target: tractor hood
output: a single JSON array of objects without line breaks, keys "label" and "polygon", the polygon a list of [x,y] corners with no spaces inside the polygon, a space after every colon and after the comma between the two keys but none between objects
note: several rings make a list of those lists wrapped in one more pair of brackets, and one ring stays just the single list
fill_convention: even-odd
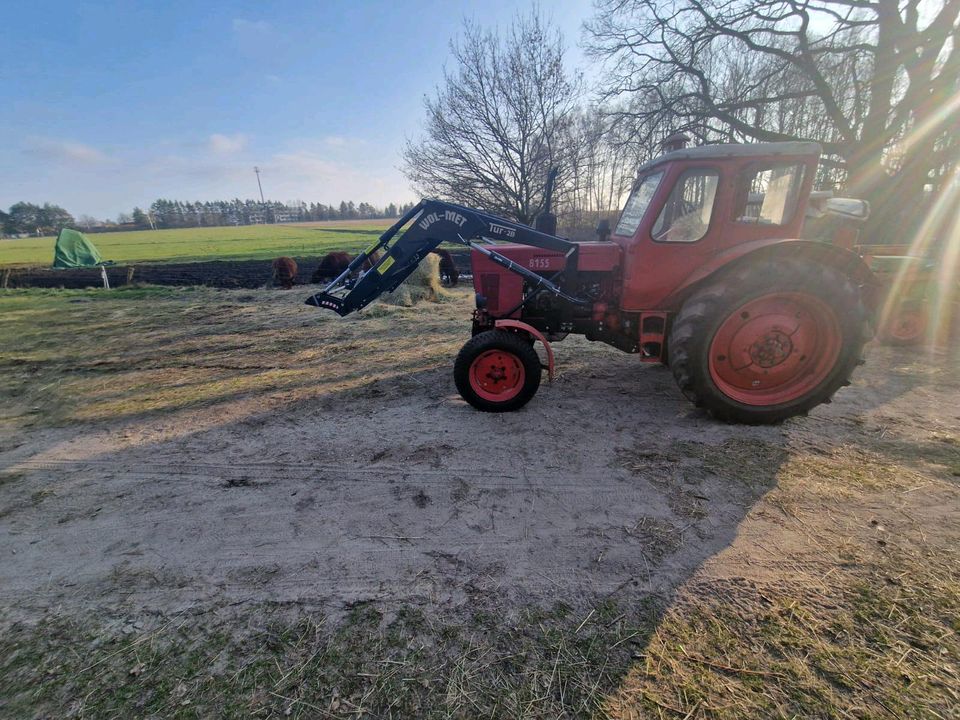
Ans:
[{"label": "tractor hood", "polygon": [[[539,273],[559,272],[565,268],[566,258],[562,252],[518,244],[499,244],[492,247],[499,253],[526,268]],[[620,264],[621,247],[615,242],[588,242],[577,243],[579,258],[577,269],[582,272],[610,271]],[[504,272],[504,269],[474,249],[471,255],[471,259],[474,276],[481,272]]]}]

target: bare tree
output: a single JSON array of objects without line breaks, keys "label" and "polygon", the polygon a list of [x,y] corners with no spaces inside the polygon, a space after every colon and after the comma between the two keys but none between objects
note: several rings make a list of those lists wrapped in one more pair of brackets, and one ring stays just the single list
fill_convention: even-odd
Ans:
[{"label": "bare tree", "polygon": [[623,127],[611,122],[601,107],[594,106],[578,112],[569,127],[571,136],[567,143],[570,149],[567,159],[568,171],[559,195],[559,208],[564,227],[590,228],[598,218],[618,210],[622,198],[629,189],[635,176],[636,167],[646,158],[644,153],[618,131]]},{"label": "bare tree", "polygon": [[957,160],[956,115],[960,105],[960,0],[598,0],[598,14],[589,26],[594,55],[607,61],[606,98],[618,103],[615,114],[630,124],[638,136],[653,138],[683,128],[704,139],[772,141],[802,139],[817,140],[845,171],[850,192],[872,200],[878,210],[876,227],[890,227],[888,208],[918,207],[925,186],[935,189]]},{"label": "bare tree", "polygon": [[567,128],[578,97],[579,81],[564,68],[564,44],[559,31],[535,12],[530,15],[518,17],[504,36],[487,31],[469,22],[465,24],[463,36],[451,45],[455,68],[445,72],[444,81],[433,97],[425,98],[426,119],[425,138],[408,142],[404,154],[404,172],[421,193],[483,208],[529,224],[543,208],[543,185],[550,167],[561,167],[561,184],[568,165]]}]

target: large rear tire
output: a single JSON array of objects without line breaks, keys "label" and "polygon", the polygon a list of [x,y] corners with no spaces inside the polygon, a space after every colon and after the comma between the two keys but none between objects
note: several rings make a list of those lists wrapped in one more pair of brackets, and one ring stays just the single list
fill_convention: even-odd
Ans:
[{"label": "large rear tire", "polygon": [[889,312],[889,316],[885,318],[878,333],[878,337],[883,344],[893,346],[914,346],[922,344],[926,339],[927,331],[929,324],[929,311],[926,303],[921,300],[903,300],[896,304]]},{"label": "large rear tire", "polygon": [[752,424],[776,423],[829,401],[838,388],[846,384],[859,361],[866,338],[866,312],[853,279],[836,269],[798,259],[747,264],[721,276],[716,282],[695,293],[684,304],[675,319],[669,335],[668,344],[671,371],[685,396],[720,420]]},{"label": "large rear tire", "polygon": [[541,366],[540,359],[532,344],[524,334],[502,330],[489,330],[477,334],[463,346],[456,359],[454,367],[455,384],[461,396],[473,407],[486,412],[506,412],[519,409],[533,397],[539,387],[541,378]]}]

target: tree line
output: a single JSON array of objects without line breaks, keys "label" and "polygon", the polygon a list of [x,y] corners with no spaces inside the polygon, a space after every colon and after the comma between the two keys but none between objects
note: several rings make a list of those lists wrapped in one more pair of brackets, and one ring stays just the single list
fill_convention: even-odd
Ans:
[{"label": "tree line", "polygon": [[600,71],[589,88],[578,70],[566,65],[564,37],[536,12],[517,18],[506,31],[494,32],[469,22],[451,46],[452,62],[436,92],[426,98],[423,134],[406,145],[404,172],[421,193],[472,205],[530,223],[544,207],[543,182],[551,166],[561,169],[554,203],[569,225],[616,209],[633,183],[637,166],[659,154],[663,139],[682,131],[698,143],[785,141],[816,141],[824,150],[817,187],[870,200],[874,210],[869,231],[874,238],[905,242],[927,222],[926,213],[949,188],[957,186],[960,148],[960,0],[598,0],[581,42]]},{"label": "tree line", "polygon": [[40,205],[27,202],[17,202],[6,212],[0,210],[0,233],[8,236],[31,235],[55,235],[64,227],[72,227],[94,232],[209,226],[245,225],[267,223],[396,218],[407,212],[414,203],[401,204],[391,203],[382,209],[365,202],[342,201],[339,205],[326,205],[322,203],[303,203],[287,204],[270,201],[239,200],[199,202],[157,199],[146,210],[136,207],[129,213],[121,213],[115,221],[98,220],[85,214],[75,217],[60,206],[48,203]]},{"label": "tree line", "polygon": [[72,215],[60,206],[48,203],[41,205],[25,202],[18,202],[11,206],[7,212],[0,210],[0,233],[7,235],[34,234],[42,235],[57,232],[63,227],[73,225],[75,221]]},{"label": "tree line", "polygon": [[175,200],[159,199],[154,201],[146,212],[135,207],[128,220],[138,227],[160,227],[165,228],[256,224],[265,223],[397,218],[411,208],[413,203],[401,204],[391,203],[382,209],[365,202],[342,201],[339,205],[326,205],[322,203],[303,203],[287,204],[270,201],[265,202],[235,199],[231,201],[185,202]]}]

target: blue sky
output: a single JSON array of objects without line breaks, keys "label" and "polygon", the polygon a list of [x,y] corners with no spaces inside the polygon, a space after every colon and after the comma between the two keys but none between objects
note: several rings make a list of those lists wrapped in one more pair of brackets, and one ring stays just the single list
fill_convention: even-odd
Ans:
[{"label": "blue sky", "polygon": [[[272,199],[337,203],[343,199],[381,204],[415,199],[399,168],[405,138],[418,136],[422,116],[422,99],[441,79],[450,39],[459,32],[465,18],[504,28],[515,14],[530,9],[530,0],[354,2],[282,2],[24,2],[8,5],[0,39],[0,208],[18,201],[56,202],[73,213],[112,218],[160,197],[188,200],[257,196],[253,165],[261,166],[265,194]],[[580,26],[592,14],[590,0],[556,0],[539,6],[565,33],[571,65],[581,65]]]}]

